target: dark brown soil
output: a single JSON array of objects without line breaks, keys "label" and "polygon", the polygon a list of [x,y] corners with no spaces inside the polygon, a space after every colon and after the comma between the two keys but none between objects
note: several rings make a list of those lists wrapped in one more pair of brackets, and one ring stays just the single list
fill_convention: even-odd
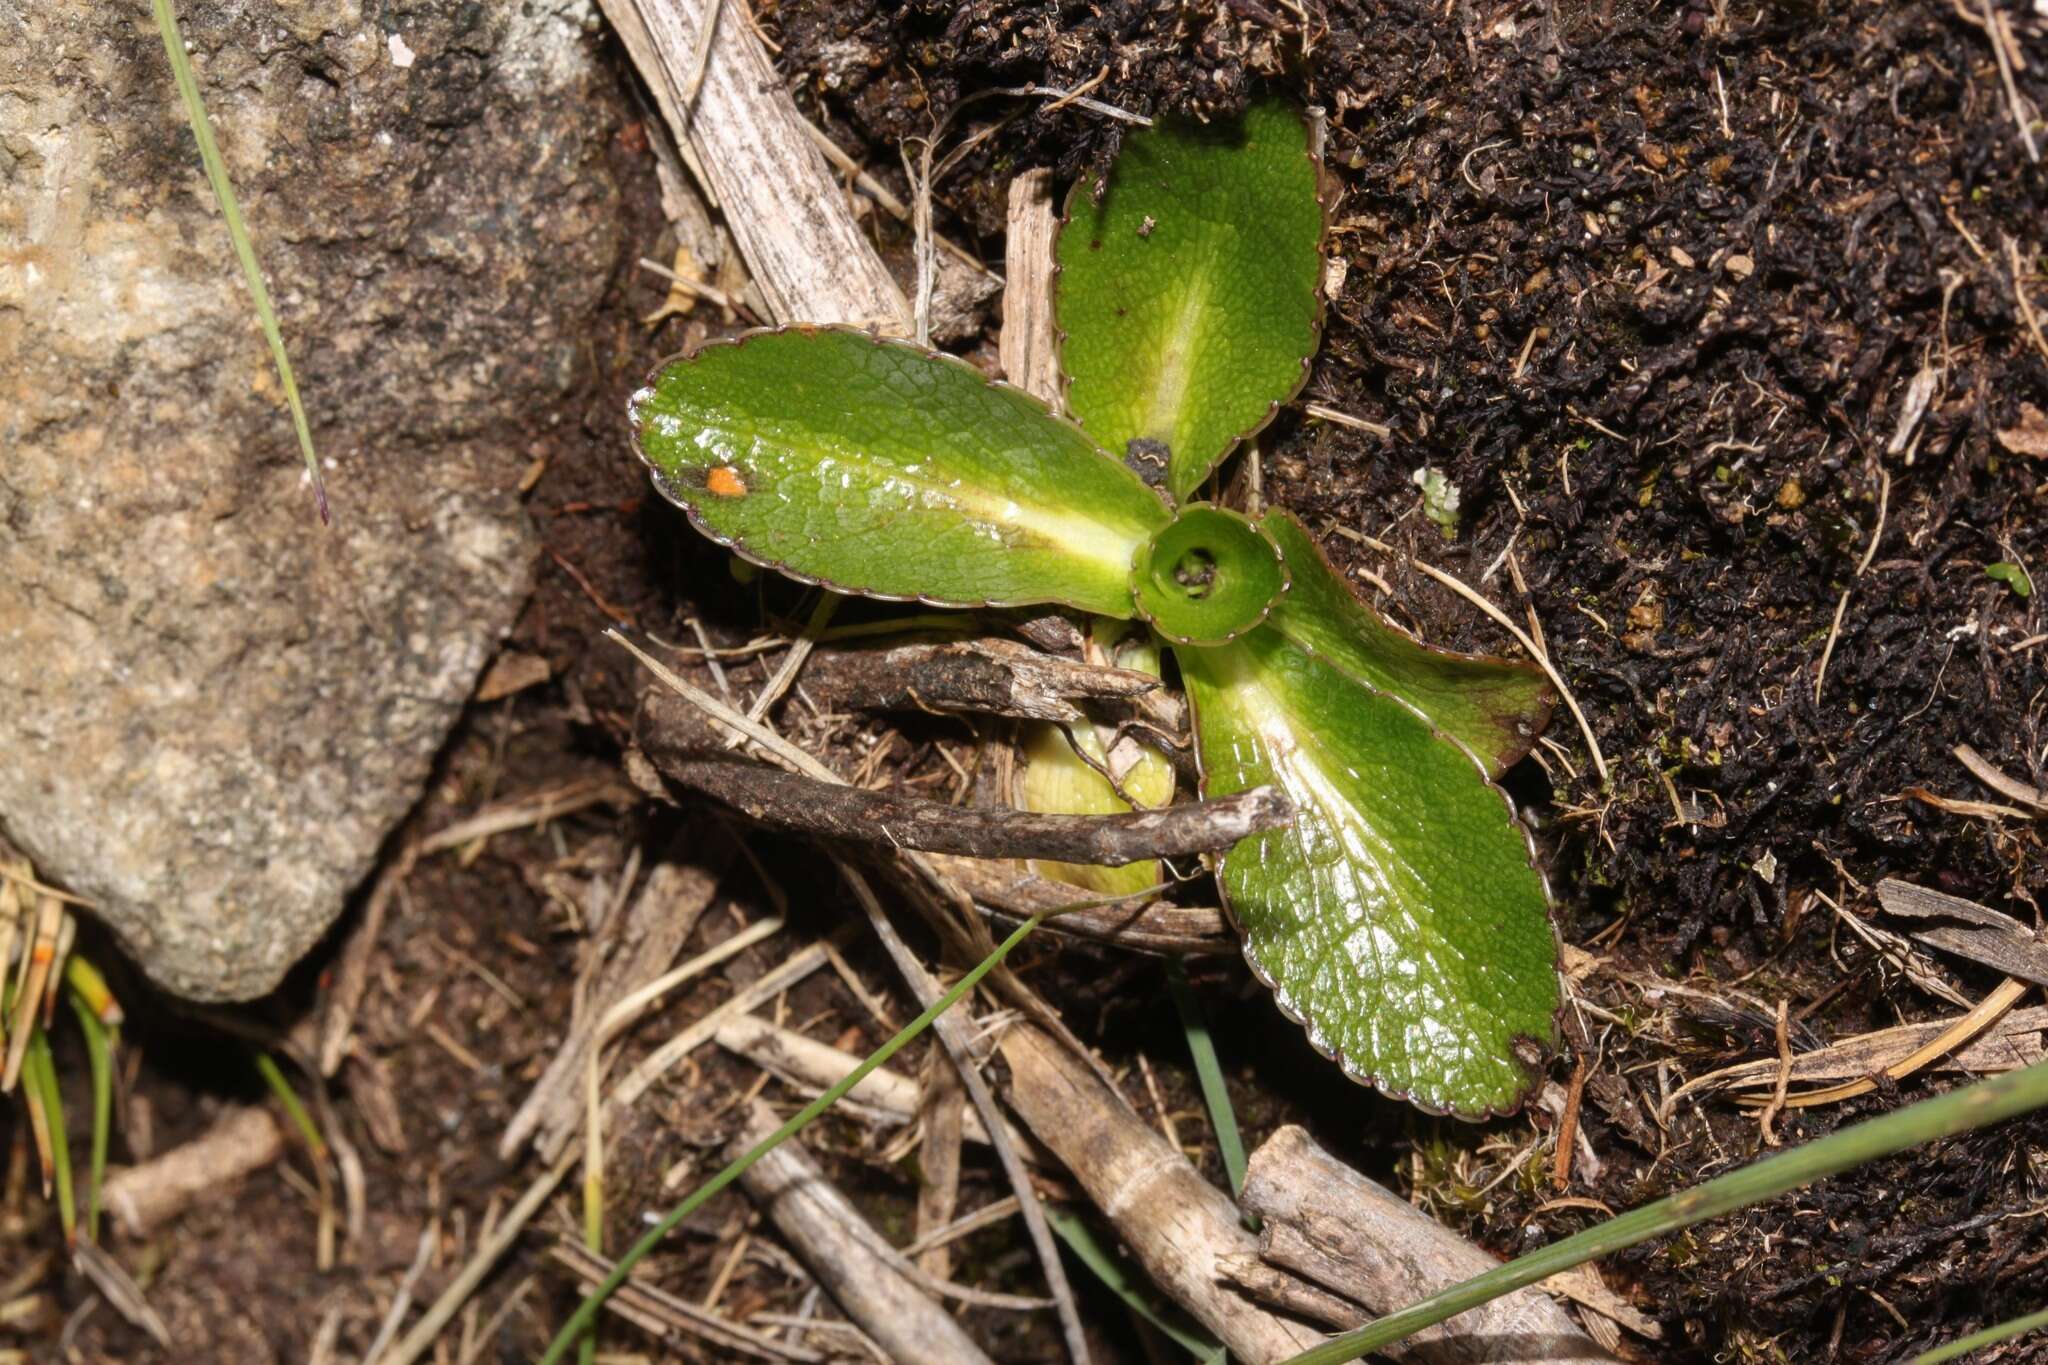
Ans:
[{"label": "dark brown soil", "polygon": [[[1763,1148],[1755,1119],[1713,1099],[1655,1119],[1660,1094],[1726,1063],[1776,1055],[1774,1010],[1788,1001],[1795,1047],[1957,1011],[1882,966],[1821,899],[1873,916],[1876,880],[1903,876],[2037,921],[2048,878],[2039,823],[1942,807],[1924,797],[1995,802],[1951,754],[1964,741],[2018,779],[2048,786],[2048,594],[2025,599],[1984,569],[2003,560],[2048,577],[2048,464],[2009,452],[1995,435],[2048,399],[2048,352],[2022,311],[2048,312],[2041,257],[2048,182],[2021,146],[1985,31],[1945,3],[1513,4],[1031,4],[789,0],[755,7],[808,106],[900,191],[896,143],[989,85],[1078,86],[1133,111],[1227,114],[1263,87],[1329,108],[1337,248],[1348,266],[1306,396],[1393,429],[1387,441],[1288,411],[1264,439],[1269,494],[1323,532],[1340,565],[1381,576],[1387,613],[1448,646],[1510,647],[1468,604],[1337,529],[1372,535],[1461,576],[1543,632],[1612,769],[1603,791],[1568,717],[1511,783],[1536,818],[1581,996],[1554,1079],[1586,1078],[1578,1121],[1600,1163],[1553,1185],[1549,1147],[1497,1185],[1507,1163],[1556,1127],[1549,1112],[1477,1126],[1428,1119],[1333,1078],[1234,962],[1195,968],[1250,1142],[1290,1120],[1504,1255],[1736,1166]],[[366,1347],[430,1210],[460,1232],[418,1292],[437,1293],[485,1217],[533,1176],[497,1162],[494,1140],[570,1017],[580,912],[613,891],[628,850],[701,835],[690,814],[604,807],[491,840],[476,860],[424,859],[386,929],[359,1038],[387,1067],[407,1146],[379,1150],[346,1091],[335,1104],[368,1169],[371,1236],[339,1270],[315,1272],[311,1207],[273,1170],[127,1255],[181,1340],[225,1361],[299,1360],[330,1309],[345,1353]],[[2039,1306],[2048,1267],[2048,1118],[2033,1118],[1877,1166],[1608,1262],[1603,1271],[1664,1333],[1626,1343],[1641,1359],[1890,1361]],[[611,329],[591,338],[581,405],[536,439],[550,461],[530,500],[551,556],[514,646],[549,660],[553,682],[473,709],[413,827],[431,831],[498,799],[615,773],[637,686],[632,662],[597,637],[614,620],[682,639],[693,616],[727,644],[788,624],[799,594],[766,578],[746,585],[648,489],[622,434],[622,401],[652,360],[720,329],[705,313],[643,329],[660,291],[620,263]],[[1155,961],[1028,944],[1023,969],[1154,1113],[1141,1056],[1211,1175],[1222,1175]],[[687,1156],[701,1176],[755,1071],[707,1049],[616,1138],[609,1243],[622,1246],[664,1202],[660,1173]],[[938,188],[942,231],[999,260],[1005,183],[1024,167],[1082,176],[1114,152],[1118,126],[1072,108],[1017,118]],[[134,1090],[162,1148],[194,1133],[228,1094],[254,1095],[238,1057],[169,1018],[151,1026]],[[574,1225],[566,1196],[483,1292],[485,1317],[527,1275],[540,1280],[480,1358],[528,1360],[574,1300],[538,1248]],[[907,1228],[919,1173],[858,1124],[827,1119],[812,1146],[882,1228]],[[695,1219],[654,1274],[684,1296],[702,1296],[750,1212],[730,1195]],[[755,839],[807,942],[849,909],[799,846]],[[881,1040],[866,1010],[827,973],[790,995],[788,1019],[857,1052]],[[961,722],[901,723],[888,762],[901,780],[951,784],[941,747],[972,761]],[[1954,1083],[1926,1072],[1856,1100],[1786,1114],[1777,1132],[1796,1143]],[[652,164],[640,129],[619,130],[632,254],[662,254]],[[971,1311],[966,1320],[1000,1360],[1059,1359],[1049,1319]],[[1035,1268],[1007,1227],[965,1244],[970,1283],[1035,1293]],[[773,940],[684,992],[654,1036],[704,1012],[790,951]],[[769,909],[774,893],[740,863],[696,933],[694,951]],[[800,1297],[768,1252],[744,1260],[720,1301],[733,1316]],[[2006,4],[2035,106],[2048,105],[2048,38],[2034,9]],[[102,1307],[75,1334],[83,1359],[158,1358]],[[1451,538],[1422,515],[1413,473],[1427,464],[1461,489],[1462,520]],[[1084,1283],[1104,1360],[1145,1359],[1115,1303]],[[1006,1193],[999,1170],[970,1158],[963,1208]],[[320,961],[274,1007],[286,1025],[318,999]],[[1936,376],[1924,418],[1895,440],[1922,369]],[[1973,1001],[1997,978],[1951,961],[1942,970]],[[852,964],[876,988],[895,984],[879,952],[856,949]],[[775,656],[733,670],[754,687]]]}]

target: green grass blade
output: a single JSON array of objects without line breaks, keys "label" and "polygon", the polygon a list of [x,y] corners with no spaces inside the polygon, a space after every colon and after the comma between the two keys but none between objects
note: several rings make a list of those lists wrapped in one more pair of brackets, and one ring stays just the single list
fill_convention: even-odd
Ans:
[{"label": "green grass blade", "polygon": [[287,1113],[289,1118],[304,1140],[316,1163],[323,1161],[327,1150],[326,1143],[314,1120],[273,1058],[266,1052],[257,1052],[254,1062],[259,1073]]},{"label": "green grass blade", "polygon": [[586,1297],[556,1335],[541,1360],[541,1365],[555,1365],[570,1346],[584,1336],[607,1298],[624,1282],[634,1266],[654,1249],[677,1225],[784,1141],[802,1131],[867,1076],[880,1067],[967,994],[1045,919],[1044,912],[1028,919],[936,1001],[840,1080],[816,1098],[769,1136],[715,1174],[641,1237],[618,1261],[609,1275]]},{"label": "green grass blade", "polygon": [[329,503],[305,413],[266,284],[207,115],[180,31],[173,0],[153,0],[155,17],[179,93],[196,140],[208,181],[216,198],[278,372],[313,489],[322,525],[329,523]]},{"label": "green grass blade", "polygon": [[76,1242],[77,1224],[73,1179],[60,1087],[47,1033],[39,1026],[30,1031],[23,1075],[24,1086],[34,1087],[45,1114],[54,1173],[56,1197],[67,1246]]},{"label": "green grass blade", "polygon": [[1979,1348],[1995,1344],[2048,1326],[2048,1307],[2040,1311],[1993,1326],[1916,1356],[1909,1365],[1936,1365],[1959,1358]]},{"label": "green grass blade", "polygon": [[1168,959],[1167,979],[1183,1028],[1234,1197],[1241,1197],[1247,1166],[1245,1151],[1215,1046],[1179,958]]},{"label": "green grass blade", "polygon": [[1121,1261],[1099,1242],[1085,1220],[1049,1204],[1044,1210],[1049,1225],[1076,1258],[1134,1313],[1206,1365],[1223,1365],[1226,1350],[1190,1321],[1146,1292],[1144,1284],[1130,1275]]},{"label": "green grass blade", "polygon": [[1464,1282],[1292,1358],[1286,1365],[1330,1365],[1355,1360],[1465,1311],[1555,1274],[1639,1243],[1766,1200],[1843,1171],[1924,1143],[1975,1129],[2048,1105],[2048,1062],[2041,1062],[1862,1123],[1617,1217]]},{"label": "green grass blade", "polygon": [[93,1108],[86,1208],[86,1239],[98,1242],[102,1190],[107,1159],[111,1121],[112,1087],[112,1055],[115,1036],[84,995],[75,990],[68,996],[78,1017],[87,1048],[92,1084]]}]

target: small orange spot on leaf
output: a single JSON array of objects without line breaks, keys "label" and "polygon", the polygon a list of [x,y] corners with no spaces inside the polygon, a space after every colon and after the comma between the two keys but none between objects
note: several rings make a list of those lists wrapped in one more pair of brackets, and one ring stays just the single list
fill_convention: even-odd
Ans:
[{"label": "small orange spot on leaf", "polygon": [[708,491],[722,497],[743,497],[748,491],[746,483],[734,467],[728,465],[711,468],[706,477],[705,486]]}]

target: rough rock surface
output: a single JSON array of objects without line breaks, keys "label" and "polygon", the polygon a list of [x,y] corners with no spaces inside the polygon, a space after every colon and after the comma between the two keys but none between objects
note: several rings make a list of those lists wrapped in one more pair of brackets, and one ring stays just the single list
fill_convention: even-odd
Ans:
[{"label": "rough rock surface", "polygon": [[596,62],[590,10],[574,0],[318,4],[264,0],[190,7],[185,38],[278,305],[326,467],[336,524],[319,528],[282,401],[147,9],[67,0],[20,6],[0,0],[0,828],[50,876],[88,896],[152,977],[182,995],[220,1000],[262,994],[329,926],[416,795],[450,724],[530,586],[535,540],[517,494],[533,423],[570,385],[586,321],[618,259],[617,188],[602,152],[620,113]]}]

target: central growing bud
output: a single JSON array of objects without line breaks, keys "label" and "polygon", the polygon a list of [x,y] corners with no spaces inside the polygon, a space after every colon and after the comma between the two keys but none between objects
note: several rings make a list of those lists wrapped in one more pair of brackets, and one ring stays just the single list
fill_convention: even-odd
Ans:
[{"label": "central growing bud", "polygon": [[1262,530],[1238,513],[1207,504],[1190,505],[1136,554],[1131,585],[1140,614],[1168,639],[1178,644],[1209,645],[1224,643],[1259,625],[1290,584],[1278,547]]}]

